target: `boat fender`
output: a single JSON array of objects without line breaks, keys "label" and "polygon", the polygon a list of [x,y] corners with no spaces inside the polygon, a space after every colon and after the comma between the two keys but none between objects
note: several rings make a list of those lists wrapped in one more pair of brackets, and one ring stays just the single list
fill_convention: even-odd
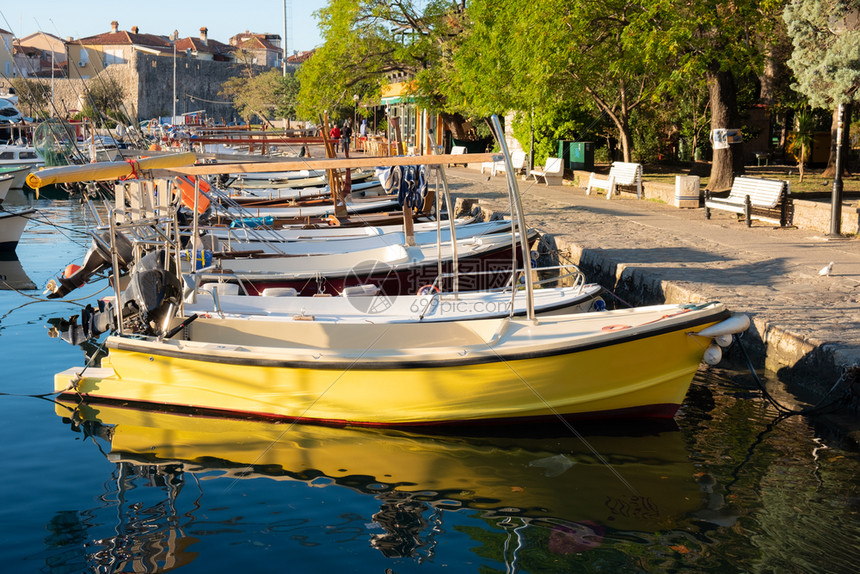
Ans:
[{"label": "boat fender", "polygon": [[[181,195],[181,203],[190,210],[194,210],[195,194],[195,185],[184,177],[175,177],[174,184]],[[209,198],[203,193],[201,188],[201,192],[197,194],[197,209],[199,214],[203,214],[209,208],[210,202]]]},{"label": "boat fender", "polygon": [[439,288],[432,284],[428,284],[421,287],[417,290],[416,295],[421,296],[425,296],[431,294],[434,290],[437,294],[440,292]]},{"label": "boat fender", "polygon": [[63,275],[66,279],[74,275],[77,271],[81,269],[80,265],[73,264],[69,264],[64,270]]},{"label": "boat fender", "polygon": [[603,327],[601,331],[608,332],[613,332],[627,329],[631,327],[630,325],[625,325],[618,324],[614,325],[608,325]]},{"label": "boat fender", "polygon": [[695,334],[700,336],[714,338],[723,335],[731,335],[743,332],[747,330],[750,324],[750,320],[748,316],[744,314],[735,314],[721,322],[706,328]]},{"label": "boat fender", "polygon": [[724,335],[721,335],[714,338],[714,342],[718,344],[720,347],[725,348],[729,347],[732,343],[734,339],[733,340],[733,335],[728,334]]},{"label": "boat fender", "polygon": [[714,366],[718,364],[722,358],[722,351],[719,345],[712,343],[708,347],[705,351],[703,356],[703,360],[707,365]]}]

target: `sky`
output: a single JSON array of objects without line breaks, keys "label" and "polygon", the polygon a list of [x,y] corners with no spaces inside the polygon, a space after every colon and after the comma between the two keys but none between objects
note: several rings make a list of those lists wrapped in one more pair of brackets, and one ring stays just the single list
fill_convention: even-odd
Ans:
[{"label": "sky", "polygon": [[[140,32],[167,36],[177,29],[180,38],[199,36],[201,27],[208,27],[208,37],[227,44],[230,37],[241,32],[270,33],[283,35],[284,21],[284,0],[145,0],[133,2],[112,0],[20,0],[16,2],[3,2],[0,6],[0,28],[12,32],[15,37],[24,37],[37,32],[47,32],[64,39],[70,36],[76,39],[111,31],[111,21],[117,20],[120,30],[128,30],[137,25]],[[327,4],[327,0],[287,0],[287,46],[289,51],[304,51],[319,46],[322,42],[316,20],[311,14]]]}]

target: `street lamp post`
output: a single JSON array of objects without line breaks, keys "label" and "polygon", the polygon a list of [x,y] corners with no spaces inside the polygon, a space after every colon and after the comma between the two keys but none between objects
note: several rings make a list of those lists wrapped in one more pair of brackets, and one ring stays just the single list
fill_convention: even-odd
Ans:
[{"label": "street lamp post", "polygon": [[841,103],[838,104],[836,146],[835,173],[832,188],[831,211],[831,223],[829,237],[834,238],[842,237],[841,232],[842,199],[843,195],[842,168],[842,157],[845,105]]},{"label": "street lamp post", "polygon": [[354,142],[354,149],[357,150],[358,148],[358,137],[357,114],[357,109],[360,98],[356,93],[353,97],[354,105],[354,119],[352,127],[352,135]]},{"label": "street lamp post", "polygon": [[176,41],[178,40],[178,36],[175,36],[173,42],[173,103],[171,124],[176,126],[176,94],[177,90],[176,81],[176,56]]}]

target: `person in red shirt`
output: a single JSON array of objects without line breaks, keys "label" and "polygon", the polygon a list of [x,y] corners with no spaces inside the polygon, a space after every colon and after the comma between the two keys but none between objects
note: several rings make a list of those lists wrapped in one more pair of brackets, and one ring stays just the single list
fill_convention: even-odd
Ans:
[{"label": "person in red shirt", "polygon": [[341,136],[341,131],[336,124],[330,129],[329,137],[333,142],[336,151],[339,147],[339,143]]}]

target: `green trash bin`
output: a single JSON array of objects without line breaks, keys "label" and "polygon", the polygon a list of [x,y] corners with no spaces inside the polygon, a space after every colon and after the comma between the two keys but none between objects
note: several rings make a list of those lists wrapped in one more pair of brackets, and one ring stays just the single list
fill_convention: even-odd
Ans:
[{"label": "green trash bin", "polygon": [[575,170],[594,171],[594,142],[570,142],[570,165],[569,169]]},{"label": "green trash bin", "polygon": [[571,161],[572,157],[571,150],[571,145],[576,143],[570,140],[558,140],[558,152],[556,157],[561,158],[563,163],[563,167],[566,171],[571,169]]}]

